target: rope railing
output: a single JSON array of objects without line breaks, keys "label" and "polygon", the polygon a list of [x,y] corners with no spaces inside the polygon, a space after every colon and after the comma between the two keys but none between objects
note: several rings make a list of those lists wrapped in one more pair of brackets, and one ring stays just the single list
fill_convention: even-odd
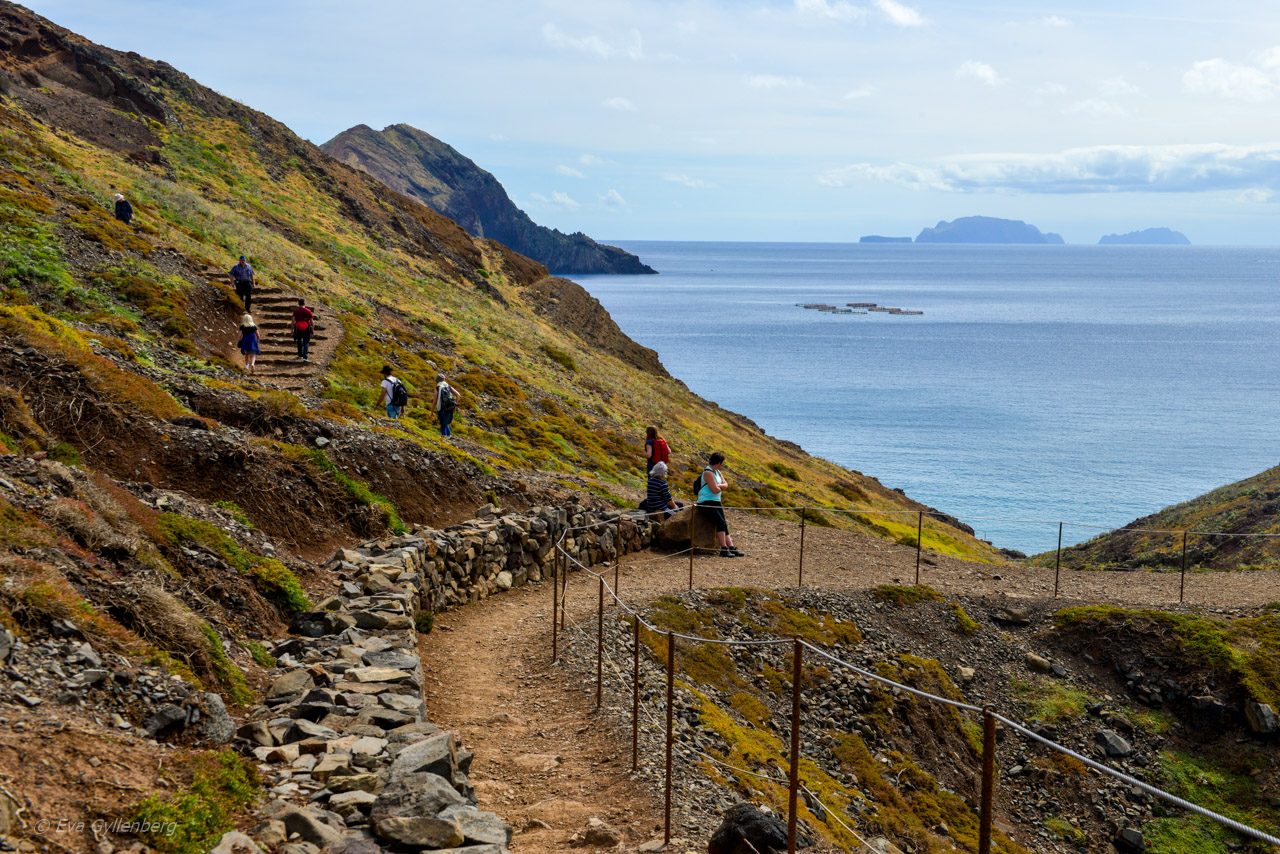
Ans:
[{"label": "rope railing", "polygon": [[[996,732],[997,721],[1045,747],[1083,762],[1087,767],[1136,787],[1161,800],[1211,820],[1245,836],[1280,846],[1279,838],[1181,798],[1081,754],[1040,735],[1019,722],[998,713],[991,707],[984,708],[915,688],[853,664],[801,638],[766,638],[747,640],[710,638],[664,630],[647,620],[637,607],[625,601],[603,575],[563,549],[563,532],[554,545],[561,556],[567,592],[567,576],[571,564],[598,582],[596,708],[602,708],[604,649],[604,606],[606,595],[633,620],[633,712],[632,716],[633,768],[638,761],[640,640],[642,628],[666,638],[666,727],[664,843],[671,840],[672,771],[675,653],[678,642],[738,647],[793,647],[792,700],[788,822],[788,853],[795,854],[797,834],[797,798],[801,789],[817,797],[799,782],[802,673],[804,650],[830,663],[891,688],[936,704],[982,715],[984,732],[979,820],[979,854],[990,854],[994,803]],[[781,784],[777,778],[733,766],[694,747],[695,753],[731,771],[759,777]],[[563,598],[553,609],[553,662],[557,660],[556,627],[564,618]],[[552,591],[560,589],[559,580],[553,578]],[[828,815],[836,813],[824,804]]]}]

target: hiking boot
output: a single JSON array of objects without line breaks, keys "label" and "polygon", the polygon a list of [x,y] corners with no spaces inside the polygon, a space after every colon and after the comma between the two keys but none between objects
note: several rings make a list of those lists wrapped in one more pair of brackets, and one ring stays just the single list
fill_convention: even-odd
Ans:
[{"label": "hiking boot", "polygon": [[726,558],[735,558],[740,556],[740,554],[728,548],[721,548],[719,552],[719,557]]},{"label": "hiking boot", "polygon": [[730,547],[729,551],[731,551],[734,557],[746,557],[745,553],[739,550],[735,547]]}]

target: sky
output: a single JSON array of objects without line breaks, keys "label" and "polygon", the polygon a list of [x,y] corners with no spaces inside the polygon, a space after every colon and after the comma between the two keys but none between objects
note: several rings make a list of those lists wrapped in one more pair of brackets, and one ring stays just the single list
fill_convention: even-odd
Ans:
[{"label": "sky", "polygon": [[282,121],[316,144],[351,126],[408,123],[444,140],[496,176],[516,203],[542,224],[606,239],[848,241],[865,234],[913,235],[943,219],[976,214],[1026,220],[1073,243],[1095,243],[1100,235],[1162,225],[1178,229],[1198,244],[1276,245],[1280,236],[1280,2],[1163,0],[974,3],[945,0],[524,0],[520,2],[411,0],[27,0],[33,10],[101,44],[167,61],[204,84]]}]

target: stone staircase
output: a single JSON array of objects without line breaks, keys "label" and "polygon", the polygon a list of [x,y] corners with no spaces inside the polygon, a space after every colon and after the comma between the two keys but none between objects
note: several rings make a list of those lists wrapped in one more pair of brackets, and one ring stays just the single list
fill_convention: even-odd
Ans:
[{"label": "stone staircase", "polygon": [[[314,311],[315,319],[308,362],[298,360],[292,334],[292,312],[300,295],[272,285],[260,285],[255,289],[251,303],[251,312],[259,327],[260,353],[253,376],[265,386],[296,393],[309,390],[331,361],[343,337],[343,327],[329,307],[308,300],[308,306]],[[228,277],[225,271],[208,268],[205,274],[211,283],[228,284]]]}]

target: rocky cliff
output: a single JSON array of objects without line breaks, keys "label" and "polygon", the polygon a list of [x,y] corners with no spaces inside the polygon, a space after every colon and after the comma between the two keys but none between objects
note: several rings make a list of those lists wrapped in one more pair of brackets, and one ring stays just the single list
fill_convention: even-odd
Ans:
[{"label": "rocky cliff", "polygon": [[495,177],[455,149],[424,131],[399,123],[377,132],[365,125],[355,126],[322,145],[322,150],[349,165],[362,170],[393,189],[418,200],[461,225],[469,234],[496,240],[560,273],[656,273],[637,257],[618,248],[601,244],[582,233],[567,234],[536,224],[514,204]]},{"label": "rocky cliff", "polygon": [[1164,227],[1154,227],[1122,234],[1111,234],[1102,236],[1099,241],[1099,245],[1190,245],[1190,241],[1183,233]]}]

